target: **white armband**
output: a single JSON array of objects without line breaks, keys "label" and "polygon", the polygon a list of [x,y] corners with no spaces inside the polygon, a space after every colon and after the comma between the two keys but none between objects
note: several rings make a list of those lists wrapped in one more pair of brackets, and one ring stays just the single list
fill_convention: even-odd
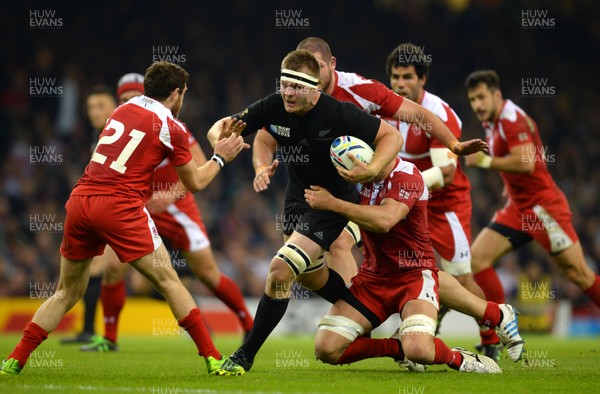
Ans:
[{"label": "white armband", "polygon": [[447,148],[430,148],[429,153],[430,151],[430,156],[433,166],[444,167],[451,164],[457,167],[457,156]]},{"label": "white armband", "polygon": [[442,171],[440,167],[434,166],[422,172],[423,179],[426,185],[429,190],[434,190],[440,188],[444,186],[444,179]]},{"label": "white armband", "polygon": [[489,169],[491,166],[492,160],[492,156],[486,154],[480,151],[481,152],[477,152],[478,157],[477,155],[478,162],[477,160],[476,166],[480,168]]}]

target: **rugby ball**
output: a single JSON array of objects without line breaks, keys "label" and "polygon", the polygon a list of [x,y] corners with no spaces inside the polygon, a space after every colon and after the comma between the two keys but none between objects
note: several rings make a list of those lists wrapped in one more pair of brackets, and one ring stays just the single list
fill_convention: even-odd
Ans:
[{"label": "rugby ball", "polygon": [[357,137],[349,136],[340,136],[333,141],[330,148],[330,157],[334,165],[339,166],[347,170],[352,170],[354,167],[354,163],[347,154],[352,153],[356,158],[369,165],[374,155],[373,149],[365,142]]}]

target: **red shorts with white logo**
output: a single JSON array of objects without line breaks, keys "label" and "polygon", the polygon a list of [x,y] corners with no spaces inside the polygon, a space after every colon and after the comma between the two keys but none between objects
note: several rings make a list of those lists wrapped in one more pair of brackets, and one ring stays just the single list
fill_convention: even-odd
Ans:
[{"label": "red shorts with white logo", "polygon": [[441,257],[448,262],[442,265],[443,269],[453,275],[459,275],[466,274],[471,272],[471,254],[470,250],[471,236],[471,212],[472,208],[470,199],[466,201],[452,204],[447,207],[428,207],[428,225],[430,232],[431,241],[434,248]]},{"label": "red shorts with white logo", "polygon": [[105,195],[91,196],[84,196],[76,195],[70,197],[65,206],[66,210],[66,215],[63,238],[60,250],[61,255],[72,260],[81,260],[103,254],[106,244],[110,245],[122,262],[129,262],[150,254],[160,246],[162,242],[157,229],[142,200]]},{"label": "red shorts with white logo", "polygon": [[350,288],[351,293],[383,322],[390,316],[396,313],[401,313],[405,304],[409,301],[417,299],[427,301],[439,310],[438,279],[437,269],[417,269],[411,271],[407,271],[400,275],[391,277],[380,276],[361,270],[351,280],[352,284]]},{"label": "red shorts with white logo", "polygon": [[171,248],[175,250],[188,251],[192,252],[208,248],[210,244],[205,227],[201,217],[200,212],[191,193],[187,193],[185,197],[168,206],[166,210],[157,214],[151,214],[161,237],[169,241]]},{"label": "red shorts with white logo", "polygon": [[[578,236],[572,224],[572,216],[567,199],[560,191],[554,198],[546,200],[532,207],[520,208],[511,200],[508,201],[504,208],[496,212],[492,222],[511,228],[534,239],[547,251],[553,255],[567,249],[578,240]],[[522,245],[512,245],[516,248]]]}]

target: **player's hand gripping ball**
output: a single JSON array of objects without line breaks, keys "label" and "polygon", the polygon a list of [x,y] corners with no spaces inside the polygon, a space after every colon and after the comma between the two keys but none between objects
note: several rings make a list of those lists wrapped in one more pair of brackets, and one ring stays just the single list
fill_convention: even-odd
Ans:
[{"label": "player's hand gripping ball", "polygon": [[350,136],[340,136],[333,141],[330,148],[330,157],[334,165],[339,166],[347,170],[351,170],[355,167],[354,163],[348,155],[350,152],[358,159],[368,165],[371,161],[374,155],[374,151],[367,143],[356,137]]}]

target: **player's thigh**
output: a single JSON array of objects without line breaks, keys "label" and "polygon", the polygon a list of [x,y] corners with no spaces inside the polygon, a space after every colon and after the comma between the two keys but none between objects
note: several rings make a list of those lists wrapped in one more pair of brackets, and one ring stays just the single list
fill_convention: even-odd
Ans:
[{"label": "player's thigh", "polygon": [[485,226],[481,231],[476,238],[471,246],[472,260],[472,268],[474,273],[493,266],[494,263],[501,257],[508,253],[512,250],[512,244],[501,234]]},{"label": "player's thigh", "polygon": [[107,244],[103,255],[95,257],[94,260],[101,260],[104,267],[103,279],[103,283],[108,285],[116,283],[124,279],[130,267],[128,264],[120,262],[118,257],[111,247]]},{"label": "player's thigh", "polygon": [[176,272],[171,264],[170,257],[163,243],[155,251],[147,255],[133,261],[129,263],[153,284],[158,290],[175,282],[180,282]]},{"label": "player's thigh", "polygon": [[348,229],[348,225],[343,232],[342,231],[338,237],[331,245],[329,251],[331,253],[350,252],[353,247],[356,243],[360,241],[360,232],[358,238],[355,238],[350,231],[354,231],[352,227]]},{"label": "player's thigh", "polygon": [[61,257],[59,279],[58,285],[56,293],[58,298],[65,297],[71,298],[78,300],[84,293],[89,280],[90,270],[90,263],[92,259],[76,260],[72,260],[62,256]]},{"label": "player's thigh", "polygon": [[102,258],[102,256],[97,256],[92,259],[92,260],[90,264],[90,276],[93,277],[99,276],[104,272],[105,268],[105,259]]}]

